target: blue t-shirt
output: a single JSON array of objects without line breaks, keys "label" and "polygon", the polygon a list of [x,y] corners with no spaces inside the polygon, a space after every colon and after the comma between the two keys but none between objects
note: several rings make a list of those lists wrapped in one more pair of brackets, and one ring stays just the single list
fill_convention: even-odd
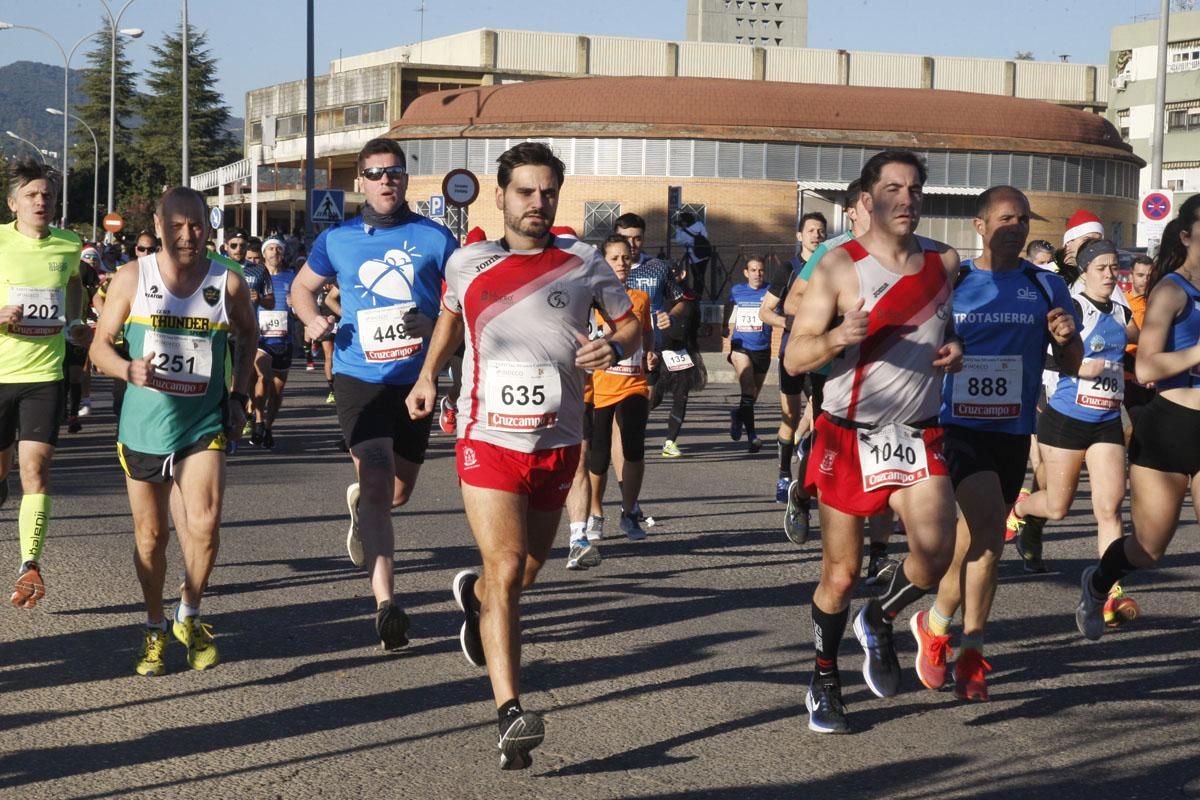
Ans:
[{"label": "blue t-shirt", "polygon": [[369,383],[403,385],[415,383],[425,357],[428,341],[408,337],[401,324],[404,310],[413,306],[430,318],[438,317],[446,261],[458,244],[446,227],[410,211],[399,225],[389,228],[373,228],[357,217],[320,233],[306,262],[319,276],[337,279],[343,313],[335,339],[333,371]]},{"label": "blue t-shirt", "polygon": [[1066,284],[1060,277],[1022,260],[1020,269],[998,272],[976,269],[972,260],[965,260],[953,296],[954,330],[964,344],[964,371],[945,376],[940,422],[985,431],[1019,434],[1034,433],[1041,373],[1050,336],[1047,327],[1047,313],[1056,306],[1074,315],[1077,329],[1080,322]]},{"label": "blue t-shirt", "polygon": [[[1173,282],[1188,295],[1189,301],[1180,315],[1172,321],[1164,347],[1164,352],[1177,352],[1195,345],[1200,339],[1200,291],[1187,280],[1174,271],[1163,276],[1164,280]],[[1169,377],[1157,382],[1157,389],[1162,390],[1172,388],[1192,388],[1200,385],[1200,366]]]},{"label": "blue t-shirt", "polygon": [[1097,378],[1080,378],[1060,372],[1055,392],[1048,398],[1048,404],[1057,411],[1071,418],[1085,422],[1106,422],[1120,417],[1121,399],[1117,393],[1124,379],[1123,359],[1127,338],[1126,326],[1131,317],[1129,309],[1111,300],[1102,305],[1081,294],[1074,299],[1074,308],[1082,321],[1080,332],[1084,350],[1084,358],[1108,361],[1111,366]]},{"label": "blue t-shirt", "polygon": [[[683,297],[684,292],[675,281],[668,265],[659,259],[647,257],[643,254],[639,262],[632,265],[628,273],[625,284],[627,288],[643,291],[649,296],[652,315],[662,311],[669,311],[672,306]],[[656,350],[662,350],[663,331],[658,328],[657,323],[653,323]]]},{"label": "blue t-shirt", "polygon": [[[731,331],[731,344],[740,344],[742,349],[749,351],[769,350],[771,345],[771,328],[763,323],[758,314],[761,303],[769,287],[765,285],[753,290],[746,282],[731,286],[729,300],[734,307],[733,314],[734,318],[730,322]],[[738,327],[752,327],[754,326],[738,326],[739,312],[749,315],[752,310],[751,322],[757,321],[758,330],[739,330]]]},{"label": "blue t-shirt", "polygon": [[268,326],[266,316],[273,313],[263,310],[259,310],[260,343],[267,345],[280,345],[290,343],[292,330],[295,318],[291,309],[290,298],[290,289],[296,273],[290,270],[283,270],[277,274],[269,274],[275,300],[275,312],[286,312],[287,325],[285,331],[275,327]]}]

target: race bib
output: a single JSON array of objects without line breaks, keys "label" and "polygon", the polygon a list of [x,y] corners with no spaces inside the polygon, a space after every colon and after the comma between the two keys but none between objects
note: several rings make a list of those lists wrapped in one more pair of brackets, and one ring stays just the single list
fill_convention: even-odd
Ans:
[{"label": "race bib", "polygon": [[142,354],[155,353],[151,363],[155,369],[147,381],[147,387],[163,393],[178,396],[193,397],[205,394],[212,376],[212,343],[209,337],[166,333],[151,330],[145,333]]},{"label": "race bib", "polygon": [[605,369],[605,372],[612,374],[631,376],[643,375],[643,351],[640,346],[635,352]]},{"label": "race bib", "polygon": [[288,310],[271,310],[259,309],[258,314],[258,321],[261,338],[285,338],[289,337]]},{"label": "race bib", "polygon": [[887,486],[909,486],[929,478],[926,448],[920,430],[898,423],[892,423],[869,430],[858,430],[858,447],[864,492]]},{"label": "race bib", "polygon": [[763,324],[759,314],[759,307],[754,305],[738,305],[734,308],[733,319],[734,331],[740,333],[757,333],[762,331]]},{"label": "race bib", "polygon": [[9,286],[8,304],[22,306],[22,319],[8,325],[8,332],[26,336],[55,336],[63,330],[66,320],[64,298],[64,290],[60,288],[41,288]]},{"label": "race bib", "polygon": [[489,430],[527,432],[555,428],[561,403],[561,380],[557,367],[551,363],[493,362],[487,363],[486,426]]},{"label": "race bib", "polygon": [[687,350],[683,349],[679,350],[663,350],[662,357],[667,370],[671,372],[682,371],[694,367],[693,360]]},{"label": "race bib", "polygon": [[367,362],[381,363],[397,361],[412,357],[421,351],[424,342],[419,338],[411,338],[407,334],[403,315],[416,307],[412,305],[395,305],[360,309],[357,314],[359,338]]},{"label": "race bib", "polygon": [[1124,394],[1124,371],[1121,362],[1106,361],[1104,370],[1099,377],[1091,378],[1077,378],[1076,404],[1082,407],[1099,410],[1120,410]]},{"label": "race bib", "polygon": [[954,375],[952,391],[954,416],[965,419],[1012,419],[1020,417],[1022,400],[1022,359],[1017,356],[964,356],[962,370]]}]

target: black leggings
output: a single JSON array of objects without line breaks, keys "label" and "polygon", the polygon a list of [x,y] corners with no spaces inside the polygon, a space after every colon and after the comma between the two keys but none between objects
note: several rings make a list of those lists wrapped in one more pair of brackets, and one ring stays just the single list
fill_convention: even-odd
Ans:
[{"label": "black leggings", "polygon": [[645,435],[649,411],[649,399],[639,394],[624,399],[615,404],[594,409],[592,431],[588,456],[588,470],[595,475],[606,474],[611,463],[612,431],[614,417],[620,430],[625,461],[637,463],[643,461],[645,449]]}]

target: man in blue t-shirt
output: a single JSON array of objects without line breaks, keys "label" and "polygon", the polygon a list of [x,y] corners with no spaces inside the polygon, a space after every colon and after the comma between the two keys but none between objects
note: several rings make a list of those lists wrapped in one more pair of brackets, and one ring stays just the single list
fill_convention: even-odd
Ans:
[{"label": "man in blue t-shirt", "polygon": [[256,313],[259,328],[258,351],[255,359],[256,381],[252,399],[255,410],[255,418],[250,442],[272,450],[274,443],[272,428],[280,407],[293,356],[293,314],[290,301],[290,291],[295,272],[285,269],[285,244],[281,237],[272,235],[260,247],[275,300],[276,308],[259,308]]},{"label": "man in blue t-shirt", "polygon": [[343,313],[335,337],[333,367],[337,414],[359,476],[346,490],[351,521],[346,544],[352,562],[368,569],[377,607],[376,628],[383,647],[388,651],[407,645],[408,617],[394,601],[393,576],[394,533],[390,510],[408,502],[424,458],[430,432],[430,419],[412,420],[404,403],[423,365],[434,321],[438,315],[446,261],[458,244],[447,228],[410,211],[405,200],[408,181],[405,156],[397,141],[379,137],[364,144],[357,162],[366,201],[360,216],[321,233],[292,285],[292,304],[312,341],[329,333],[335,321],[318,313],[317,294],[328,280],[337,280]]}]

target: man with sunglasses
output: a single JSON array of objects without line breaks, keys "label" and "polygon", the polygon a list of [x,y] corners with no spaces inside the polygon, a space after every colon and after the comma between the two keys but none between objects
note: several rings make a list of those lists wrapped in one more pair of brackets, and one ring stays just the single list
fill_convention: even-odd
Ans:
[{"label": "man with sunglasses", "polygon": [[[250,291],[250,295],[256,311],[274,309],[275,303],[272,281],[266,269],[257,262],[248,258],[252,241],[244,229],[234,229],[227,238],[225,245],[228,257],[241,267],[243,277]],[[252,399],[246,416],[247,424],[242,434],[249,437],[250,444],[258,446],[263,443],[262,434],[254,429],[252,421],[255,417],[264,415],[268,409],[256,394]],[[270,370],[270,357],[258,351],[254,362],[257,375]]]},{"label": "man with sunglasses", "polygon": [[430,419],[413,420],[404,403],[425,361],[434,319],[438,316],[445,263],[458,244],[447,228],[411,211],[406,202],[407,179],[405,154],[394,139],[379,138],[368,141],[359,153],[357,164],[366,201],[359,216],[320,233],[306,262],[292,284],[292,305],[311,340],[319,340],[331,330],[335,318],[318,313],[317,295],[327,281],[337,280],[343,313],[334,342],[334,390],[339,421],[357,471],[358,482],[349,485],[346,496],[351,518],[346,547],[354,564],[367,567],[377,607],[376,630],[385,651],[407,645],[408,618],[394,599],[393,575],[394,533],[390,510],[408,502],[423,462],[431,428]]}]

